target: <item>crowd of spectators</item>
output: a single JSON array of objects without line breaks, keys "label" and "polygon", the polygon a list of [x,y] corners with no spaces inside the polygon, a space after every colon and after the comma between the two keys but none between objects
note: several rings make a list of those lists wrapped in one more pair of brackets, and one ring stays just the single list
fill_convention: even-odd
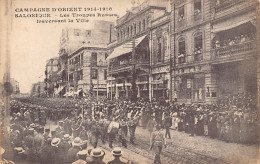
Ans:
[{"label": "crowd of spectators", "polygon": [[[135,136],[135,129],[138,125],[148,130],[151,135],[157,125],[166,128],[165,137],[171,138],[170,128],[188,133],[192,136],[197,135],[202,135],[220,139],[227,142],[244,143],[253,143],[258,142],[258,135],[256,129],[258,129],[258,116],[256,104],[256,97],[249,94],[229,95],[215,104],[194,104],[188,105],[165,101],[164,99],[153,99],[151,102],[143,99],[133,102],[126,100],[118,100],[112,101],[105,99],[94,100],[86,99],[54,98],[50,99],[36,98],[22,98],[10,101],[11,128],[10,126],[11,149],[9,150],[13,156],[10,158],[14,161],[25,161],[33,163],[39,161],[47,162],[54,161],[58,161],[64,163],[71,163],[77,160],[84,160],[85,156],[89,156],[88,163],[95,158],[89,149],[87,143],[90,143],[94,150],[100,152],[98,149],[98,140],[101,139],[103,145],[108,140],[110,148],[113,148],[113,141],[117,140],[122,143],[123,148],[128,146],[126,141],[128,133],[130,136],[130,144],[134,144]],[[59,126],[53,129],[45,125],[49,119]],[[113,121],[114,126],[110,127]]]}]

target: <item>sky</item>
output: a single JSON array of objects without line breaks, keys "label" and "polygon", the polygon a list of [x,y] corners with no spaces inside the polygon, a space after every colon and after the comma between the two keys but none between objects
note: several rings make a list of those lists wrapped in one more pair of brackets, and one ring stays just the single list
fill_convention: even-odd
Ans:
[{"label": "sky", "polygon": [[[55,8],[78,7],[86,8],[93,7],[112,7],[112,11],[106,12],[109,13],[118,14],[121,18],[131,6],[131,0],[43,0],[39,1],[25,0],[13,0],[12,11],[13,16],[11,20],[12,24],[10,41],[11,77],[19,82],[21,92],[26,93],[30,92],[31,87],[33,83],[44,80],[44,73],[45,65],[47,60],[53,57],[58,57],[59,45],[61,33],[62,29],[66,27],[84,28],[88,28],[91,22],[83,23],[66,23],[60,24],[56,23],[48,24],[36,24],[36,18],[15,18],[13,14],[22,14],[27,12],[20,12],[19,10],[26,8]],[[115,21],[117,17],[113,17],[113,19],[101,19],[106,20]],[[89,17],[90,21],[97,18],[90,18]],[[15,12],[15,9],[18,9],[18,12]]]}]

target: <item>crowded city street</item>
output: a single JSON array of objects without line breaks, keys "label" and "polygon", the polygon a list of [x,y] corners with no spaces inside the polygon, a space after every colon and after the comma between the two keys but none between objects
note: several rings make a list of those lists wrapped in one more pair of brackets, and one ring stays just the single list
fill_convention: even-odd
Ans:
[{"label": "crowded city street", "polygon": [[[136,102],[121,100],[111,101],[104,98],[97,99],[49,98],[42,98],[25,97],[13,99],[10,104],[11,120],[11,145],[4,150],[9,154],[5,157],[16,163],[39,163],[43,162],[72,163],[78,159],[77,154],[85,151],[87,154],[82,153],[91,160],[95,156],[90,152],[99,150],[104,153],[101,160],[107,162],[114,159],[111,153],[114,149],[119,149],[122,154],[121,161],[128,163],[153,163],[156,151],[151,145],[153,135],[159,125],[165,144],[159,158],[163,163],[256,163],[258,156],[258,146],[254,145],[257,141],[257,133],[247,125],[257,126],[256,118],[248,114],[246,109],[237,108],[236,105],[211,106],[206,107],[198,105],[188,106],[171,103],[155,99],[151,102],[141,99]],[[239,128],[237,131],[235,121],[239,118]],[[226,129],[218,135],[218,128]],[[214,110],[223,106],[227,107],[217,111]],[[209,129],[199,128],[204,125],[208,126]],[[238,102],[234,98],[232,102]],[[221,122],[221,116],[225,118]],[[232,103],[230,100],[225,103]],[[246,99],[243,103],[248,103]],[[244,130],[243,126],[248,126]],[[170,133],[166,135],[166,130]],[[237,99],[241,98],[238,94]],[[250,107],[249,110],[255,110]]]},{"label": "crowded city street", "polygon": [[0,26],[3,27],[0,33],[0,164],[260,164],[260,113],[260,57],[259,53],[260,33],[260,0],[86,0],[43,0],[39,1],[25,0],[0,0]]}]

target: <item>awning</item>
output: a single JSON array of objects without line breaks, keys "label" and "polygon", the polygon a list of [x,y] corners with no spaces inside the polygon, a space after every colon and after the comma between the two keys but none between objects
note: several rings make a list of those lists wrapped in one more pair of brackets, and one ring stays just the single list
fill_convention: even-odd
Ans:
[{"label": "awning", "polygon": [[[115,58],[124,54],[132,52],[132,47],[131,49],[132,41],[130,41],[120,46],[115,48],[113,52],[108,56],[106,60],[109,60]],[[141,42],[146,36],[146,35],[143,36],[136,39],[135,40],[135,47],[139,45]]]},{"label": "awning", "polygon": [[74,95],[79,95],[80,92],[84,90],[80,89],[78,90],[75,92],[74,91]]},{"label": "awning", "polygon": [[214,24],[213,27],[212,32],[215,33],[222,31],[228,30],[234,28],[238,26],[246,23],[251,21],[255,19],[256,17],[255,13],[251,12],[252,13],[248,13],[237,17],[233,17],[231,22],[230,20],[229,20]]},{"label": "awning", "polygon": [[62,86],[60,87],[56,90],[54,94],[56,95],[60,93],[64,88],[66,86]]},{"label": "awning", "polygon": [[68,96],[73,96],[73,91],[69,91],[71,92],[67,92],[62,96],[70,97]]}]

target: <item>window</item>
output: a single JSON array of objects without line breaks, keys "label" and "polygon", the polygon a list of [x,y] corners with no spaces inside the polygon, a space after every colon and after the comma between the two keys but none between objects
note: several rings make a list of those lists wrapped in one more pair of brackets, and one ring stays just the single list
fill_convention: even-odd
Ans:
[{"label": "window", "polygon": [[145,22],[145,18],[143,21],[143,30],[145,30],[146,26]]},{"label": "window", "polygon": [[180,23],[183,19],[184,20],[185,17],[184,6],[183,6],[179,8],[178,13],[178,20]]},{"label": "window", "polygon": [[197,33],[199,34],[195,35],[194,42],[194,61],[198,61],[202,60],[202,35],[201,33]]},{"label": "window", "polygon": [[86,30],[86,37],[91,37],[91,30]]},{"label": "window", "polygon": [[194,5],[194,15],[197,15],[201,13],[201,0],[195,0]]},{"label": "window", "polygon": [[157,44],[158,50],[158,51],[157,55],[158,53],[157,58],[158,58],[158,62],[163,62],[164,61],[165,51],[165,43],[166,45],[165,40],[163,37],[159,37],[157,40],[158,46]]},{"label": "window", "polygon": [[104,80],[107,80],[107,70],[104,70]]},{"label": "window", "polygon": [[191,90],[190,83],[191,79],[181,78],[180,81],[179,88],[180,86],[179,90],[180,88],[179,93],[179,99],[191,99]]},{"label": "window", "polygon": [[134,27],[130,26],[130,36],[134,35],[133,34],[133,28]]},{"label": "window", "polygon": [[161,62],[162,60],[162,39],[160,36],[157,40],[158,46],[158,51],[157,56],[158,62]]},{"label": "window", "polygon": [[98,73],[97,69],[92,69],[92,79],[97,79]]},{"label": "window", "polygon": [[73,73],[69,74],[69,81],[72,82],[73,82]]},{"label": "window", "polygon": [[120,33],[118,31],[118,34],[117,39],[120,40]]},{"label": "window", "polygon": [[120,38],[122,41],[123,37],[123,32],[121,30],[120,34],[121,32]]},{"label": "window", "polygon": [[81,63],[79,64],[83,65],[83,54],[85,53],[82,53],[80,58],[81,60],[80,61]]},{"label": "window", "polygon": [[135,22],[134,27],[134,35],[135,35],[137,31],[136,24]]},{"label": "window", "polygon": [[77,71],[77,80],[82,80],[83,78],[83,70],[79,70],[81,71]]},{"label": "window", "polygon": [[74,29],[74,34],[75,36],[79,36],[80,34],[80,30],[76,29]]},{"label": "window", "polygon": [[105,60],[108,56],[108,53],[105,53]]},{"label": "window", "polygon": [[97,66],[97,53],[96,52],[92,52],[91,57],[91,62],[92,66]]},{"label": "window", "polygon": [[139,21],[139,32],[141,32],[141,21]]},{"label": "window", "polygon": [[127,37],[129,37],[130,33],[130,27],[128,27],[127,30]]},{"label": "window", "polygon": [[205,79],[203,78],[195,78],[194,80],[193,78],[193,83],[192,87],[193,91],[192,98],[193,96],[193,101],[200,101],[205,99],[204,87],[205,85]]},{"label": "window", "polygon": [[185,41],[183,38],[179,40],[178,45],[178,63],[185,63],[186,53],[185,45]]}]

